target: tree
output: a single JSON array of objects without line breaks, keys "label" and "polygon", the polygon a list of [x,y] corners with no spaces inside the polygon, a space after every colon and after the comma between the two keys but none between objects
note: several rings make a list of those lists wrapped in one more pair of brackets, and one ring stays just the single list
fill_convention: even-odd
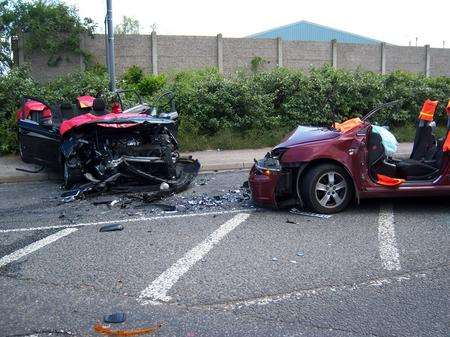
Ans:
[{"label": "tree", "polygon": [[115,28],[115,34],[139,34],[139,22],[138,20],[131,17],[125,16],[123,16],[122,21],[122,23],[116,25]]},{"label": "tree", "polygon": [[11,40],[20,36],[26,35],[25,44],[25,51],[35,51],[40,52],[49,56],[48,65],[57,65],[62,59],[62,54],[69,52],[85,55],[84,51],[80,49],[80,44],[81,34],[87,34],[92,35],[96,27],[95,23],[89,18],[80,18],[75,8],[68,5],[58,0],[35,0],[31,1],[21,0],[0,0],[0,72],[3,72],[12,66],[11,51]]}]

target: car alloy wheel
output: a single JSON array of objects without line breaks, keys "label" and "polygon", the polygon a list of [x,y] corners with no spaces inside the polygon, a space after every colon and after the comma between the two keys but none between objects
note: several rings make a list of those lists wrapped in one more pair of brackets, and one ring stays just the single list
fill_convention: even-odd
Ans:
[{"label": "car alloy wheel", "polygon": [[348,188],[347,183],[343,176],[339,173],[334,171],[330,171],[322,175],[317,181],[315,188],[315,196],[319,204],[324,207],[329,208],[334,208],[339,207],[343,203],[346,198]]}]

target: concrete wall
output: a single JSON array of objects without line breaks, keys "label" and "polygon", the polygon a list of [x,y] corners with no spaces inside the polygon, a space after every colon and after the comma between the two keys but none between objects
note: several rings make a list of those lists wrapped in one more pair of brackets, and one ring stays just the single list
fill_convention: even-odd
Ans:
[{"label": "concrete wall", "polygon": [[331,64],[331,44],[326,42],[288,41],[283,41],[283,66],[289,68],[305,70],[306,71],[313,67],[320,67],[326,64]]},{"label": "concrete wall", "polygon": [[157,40],[158,68],[158,72],[162,73],[174,70],[182,70],[217,66],[217,37],[185,36],[172,36],[158,35]]},{"label": "concrete wall", "polygon": [[[406,47],[383,44],[375,45],[303,41],[283,41],[275,39],[227,38],[220,36],[173,36],[155,35],[115,35],[116,72],[119,77],[131,65],[138,65],[147,72],[162,73],[179,70],[209,67],[217,67],[226,74],[230,74],[241,68],[249,68],[253,57],[262,57],[266,62],[263,67],[269,69],[279,66],[307,71],[312,67],[320,67],[326,64],[331,64],[337,68],[349,70],[363,69],[378,72],[389,72],[400,70],[417,73],[424,73],[430,76],[450,76],[450,49],[444,49],[424,47]],[[84,68],[81,57],[74,55],[66,55],[58,67],[47,67],[48,56],[33,54],[26,55],[23,51],[23,41],[18,41],[18,57],[19,63],[27,62],[31,64],[32,74],[38,80],[45,81],[61,74]],[[94,61],[105,65],[105,42],[104,35],[95,35],[94,38],[84,37],[80,47],[92,55]]]},{"label": "concrete wall", "polygon": [[341,69],[350,70],[355,70],[359,68],[376,72],[381,72],[381,45],[373,44],[368,44],[364,45],[345,43],[337,43],[337,67]]},{"label": "concrete wall", "polygon": [[268,39],[270,40],[262,39],[238,38],[223,38],[223,69],[225,73],[232,73],[239,69],[237,68],[249,67],[252,59],[258,56],[263,58],[266,62],[263,66],[266,69],[271,69],[277,66],[277,57],[276,40]]}]

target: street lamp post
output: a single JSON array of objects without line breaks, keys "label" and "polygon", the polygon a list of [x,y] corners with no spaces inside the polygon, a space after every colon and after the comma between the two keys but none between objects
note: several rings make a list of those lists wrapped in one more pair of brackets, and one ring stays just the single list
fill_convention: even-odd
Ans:
[{"label": "street lamp post", "polygon": [[116,87],[115,86],[115,63],[114,40],[113,22],[112,17],[112,0],[107,0],[106,3],[107,3],[106,26],[107,42],[106,59],[109,77],[109,87],[111,91],[115,91]]}]

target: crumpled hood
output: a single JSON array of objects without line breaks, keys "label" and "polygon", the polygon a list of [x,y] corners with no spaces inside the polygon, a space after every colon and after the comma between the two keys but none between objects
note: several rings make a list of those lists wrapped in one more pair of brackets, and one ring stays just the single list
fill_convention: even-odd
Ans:
[{"label": "crumpled hood", "polygon": [[323,127],[303,126],[299,126],[296,130],[279,144],[274,148],[284,148],[289,147],[300,144],[305,143],[330,139],[338,137],[340,134],[340,132]]}]

